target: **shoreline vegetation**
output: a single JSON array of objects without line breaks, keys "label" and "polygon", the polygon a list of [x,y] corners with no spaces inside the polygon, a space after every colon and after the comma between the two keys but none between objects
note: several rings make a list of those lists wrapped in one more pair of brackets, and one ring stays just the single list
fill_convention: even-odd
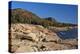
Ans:
[{"label": "shoreline vegetation", "polygon": [[10,33],[9,38],[10,42],[9,40],[9,52],[13,53],[16,52],[33,52],[48,51],[62,50],[77,49],[78,47],[78,40],[76,39],[64,39],[64,40],[59,37],[56,32],[61,31],[66,31],[70,30],[74,28],[75,28],[79,29],[78,28],[77,24],[61,23],[56,20],[55,19],[51,17],[45,18],[41,18],[39,17],[35,14],[26,10],[20,9],[22,8],[18,8],[16,9],[10,9],[9,11],[11,16],[10,19],[11,17],[11,22],[8,23],[10,23],[9,26],[10,26],[9,33]]},{"label": "shoreline vegetation", "polygon": [[24,23],[25,25],[25,23],[37,25],[41,25],[45,27],[51,26],[58,27],[73,27],[77,26],[77,24],[65,23],[58,22],[55,18],[51,17],[41,18],[35,14],[31,12],[20,8],[15,8],[17,9],[9,9],[11,14],[11,23]]}]

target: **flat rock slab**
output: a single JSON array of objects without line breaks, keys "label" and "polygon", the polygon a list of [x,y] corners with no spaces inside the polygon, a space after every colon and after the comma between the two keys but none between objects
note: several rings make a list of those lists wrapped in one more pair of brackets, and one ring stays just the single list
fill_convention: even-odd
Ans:
[{"label": "flat rock slab", "polygon": [[34,52],[33,48],[29,46],[23,46],[19,47],[16,51],[16,53],[20,53],[21,51],[21,53],[26,52]]}]

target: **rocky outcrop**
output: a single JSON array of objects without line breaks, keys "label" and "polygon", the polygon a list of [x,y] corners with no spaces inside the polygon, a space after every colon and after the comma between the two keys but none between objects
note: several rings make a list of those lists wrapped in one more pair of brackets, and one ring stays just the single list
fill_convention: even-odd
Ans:
[{"label": "rocky outcrop", "polygon": [[11,24],[11,32],[8,32],[11,34],[10,38],[11,36],[10,41],[11,39],[10,43],[11,41],[10,45],[11,49],[10,48],[11,52],[29,52],[44,51],[48,51],[57,50],[70,49],[75,48],[76,45],[77,47],[77,43],[75,44],[73,43],[77,42],[77,40],[73,40],[67,41],[69,40],[63,40],[58,37],[56,33],[43,27],[43,26],[38,25],[26,24]]}]

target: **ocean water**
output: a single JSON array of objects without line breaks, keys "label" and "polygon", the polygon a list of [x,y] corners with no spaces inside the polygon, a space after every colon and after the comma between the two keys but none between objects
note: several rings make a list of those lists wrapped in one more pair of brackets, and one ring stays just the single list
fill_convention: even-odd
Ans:
[{"label": "ocean water", "polygon": [[78,30],[79,29],[75,28],[67,31],[61,31],[57,32],[58,36],[63,39],[76,39],[74,38],[78,39]]}]

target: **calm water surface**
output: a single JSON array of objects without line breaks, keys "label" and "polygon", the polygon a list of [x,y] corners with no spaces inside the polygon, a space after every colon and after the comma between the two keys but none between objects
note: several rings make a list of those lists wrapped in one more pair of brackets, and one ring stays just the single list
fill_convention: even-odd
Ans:
[{"label": "calm water surface", "polygon": [[74,38],[78,39],[78,29],[76,28],[66,31],[63,31],[57,32],[58,36],[63,39],[76,39]]}]

